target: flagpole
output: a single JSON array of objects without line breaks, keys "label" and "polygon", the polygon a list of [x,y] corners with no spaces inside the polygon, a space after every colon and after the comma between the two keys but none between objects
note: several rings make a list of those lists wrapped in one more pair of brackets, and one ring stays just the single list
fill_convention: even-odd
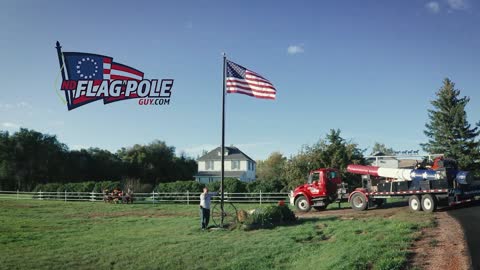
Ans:
[{"label": "flagpole", "polygon": [[[66,69],[62,54],[61,49],[62,48],[58,40],[56,43],[56,47],[59,60],[60,68],[62,70],[60,70],[62,77],[63,80],[61,81],[65,81],[66,79]],[[65,95],[67,103],[70,109],[70,104],[69,97],[67,91],[65,91]]]},{"label": "flagpole", "polygon": [[227,54],[223,53],[223,78],[222,99],[222,135],[221,156],[221,226],[223,229],[224,213],[224,171],[225,139],[225,90],[226,68],[226,55]]}]

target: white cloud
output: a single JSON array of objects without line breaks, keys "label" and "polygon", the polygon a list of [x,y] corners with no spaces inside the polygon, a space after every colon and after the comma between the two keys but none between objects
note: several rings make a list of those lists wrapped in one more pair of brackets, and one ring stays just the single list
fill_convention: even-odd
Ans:
[{"label": "white cloud", "polygon": [[454,10],[464,10],[468,8],[468,5],[466,0],[447,0],[447,3],[450,8]]},{"label": "white cloud", "polygon": [[294,55],[295,54],[303,53],[304,51],[304,49],[302,45],[290,45],[287,49],[288,54]]},{"label": "white cloud", "polygon": [[15,104],[5,103],[0,103],[0,109],[2,110],[6,110],[19,109],[32,108],[32,107],[28,102],[22,101]]},{"label": "white cloud", "polygon": [[433,2],[428,2],[425,6],[425,7],[429,12],[434,13],[439,13],[440,11],[440,6],[438,2],[432,1]]},{"label": "white cloud", "polygon": [[9,110],[13,108],[14,106],[11,104],[6,103],[2,103],[1,105],[0,103],[0,109],[5,110]]},{"label": "white cloud", "polygon": [[1,127],[5,129],[10,130],[18,129],[21,126],[15,123],[9,122],[2,122],[1,125]]},{"label": "white cloud", "polygon": [[275,143],[276,142],[259,142],[255,143],[246,143],[234,145],[240,149],[252,149],[263,146],[267,145],[271,145]]},{"label": "white cloud", "polygon": [[179,149],[177,150],[177,154],[181,154],[183,152],[188,156],[195,158],[201,155],[203,151],[210,151],[214,149],[220,145],[206,144],[201,144],[203,145],[194,146],[183,149]]}]

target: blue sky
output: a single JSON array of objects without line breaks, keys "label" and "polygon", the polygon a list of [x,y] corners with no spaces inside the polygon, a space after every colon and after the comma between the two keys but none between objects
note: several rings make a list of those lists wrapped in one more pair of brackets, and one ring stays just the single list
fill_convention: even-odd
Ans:
[{"label": "blue sky", "polygon": [[[288,156],[297,153],[303,144],[313,144],[332,128],[340,128],[344,137],[357,143],[363,148],[370,148],[377,141],[399,150],[421,149],[418,144],[426,140],[423,132],[430,103],[445,77],[451,78],[464,95],[472,97],[466,112],[471,124],[480,121],[480,8],[477,2],[464,0],[412,1],[146,1],[7,1],[0,2],[0,129],[14,131],[20,126],[56,135],[72,149],[84,147],[98,147],[115,151],[121,147],[148,143],[157,138],[194,157],[204,149],[208,150],[220,144],[222,72],[222,52],[226,52],[230,59],[267,77],[277,88],[277,99],[273,101],[232,94],[227,96],[226,144],[238,146],[255,159],[265,159],[272,151],[279,151]],[[119,62],[140,69],[150,79],[175,78],[170,106],[140,106],[132,100],[105,105],[100,101],[69,111],[57,96],[59,84],[54,85],[60,69],[54,45],[58,39],[65,50],[109,55]]]}]

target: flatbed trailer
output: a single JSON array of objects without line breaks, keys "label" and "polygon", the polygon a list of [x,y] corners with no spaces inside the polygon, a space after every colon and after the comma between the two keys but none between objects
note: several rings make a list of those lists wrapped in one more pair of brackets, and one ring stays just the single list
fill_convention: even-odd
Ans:
[{"label": "flatbed trailer", "polygon": [[[403,183],[403,186],[407,189],[394,191],[371,191],[379,186],[370,186],[367,188],[358,188],[348,195],[348,201],[350,202],[352,209],[361,211],[368,209],[369,206],[382,204],[386,198],[408,198],[409,206],[412,211],[422,211],[431,212],[435,211],[440,202],[446,204],[444,205],[452,206],[473,201],[480,195],[480,183],[473,183],[469,185],[458,185],[454,188],[429,188],[417,190],[411,190],[411,182],[390,182],[391,187],[395,183]],[[433,183],[437,183],[442,180],[429,180],[421,182],[423,186],[431,186]],[[385,181],[380,181],[380,184],[389,183]]]}]

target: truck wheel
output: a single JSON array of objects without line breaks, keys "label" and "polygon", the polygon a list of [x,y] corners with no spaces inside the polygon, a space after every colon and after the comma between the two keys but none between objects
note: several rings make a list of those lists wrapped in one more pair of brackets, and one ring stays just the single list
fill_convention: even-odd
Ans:
[{"label": "truck wheel", "polygon": [[435,196],[430,194],[426,194],[422,196],[422,200],[421,201],[422,207],[425,212],[434,212],[437,206],[437,200]]},{"label": "truck wheel", "polygon": [[326,209],[327,205],[323,206],[313,206],[314,209],[318,211],[322,211]]},{"label": "truck wheel", "polygon": [[422,209],[421,201],[419,196],[417,195],[413,195],[409,197],[409,201],[408,199],[410,209],[414,211],[421,211]]},{"label": "truck wheel", "polygon": [[296,199],[295,204],[298,210],[303,211],[301,212],[306,212],[310,211],[311,207],[310,203],[309,202],[305,196],[300,196]]},{"label": "truck wheel", "polygon": [[350,200],[352,209],[358,211],[362,211],[367,209],[368,205],[367,199],[365,195],[361,193],[356,193],[354,194],[353,194]]}]

